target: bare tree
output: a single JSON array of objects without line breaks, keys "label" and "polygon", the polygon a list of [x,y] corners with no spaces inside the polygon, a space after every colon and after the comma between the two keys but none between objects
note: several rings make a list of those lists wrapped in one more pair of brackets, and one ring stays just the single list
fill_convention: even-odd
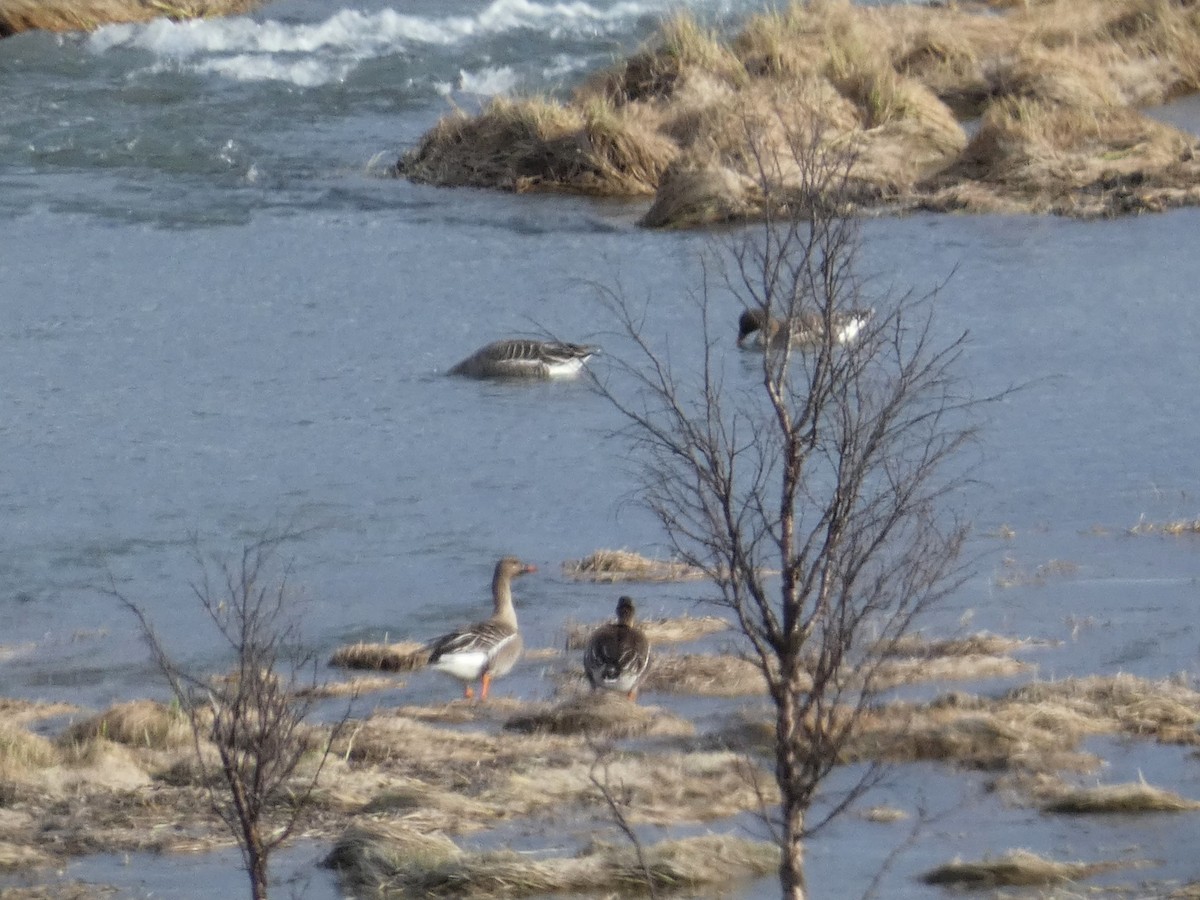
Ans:
[{"label": "bare tree", "polygon": [[[216,675],[186,670],[169,654],[143,609],[113,588],[112,592],[137,618],[154,660],[191,725],[197,759],[204,768],[204,748],[211,742],[220,761],[220,779],[207,781],[211,805],[239,844],[254,900],[268,898],[270,855],[294,833],[308,807],[332,744],[349,718],[351,705],[325,735],[318,737],[304,724],[317,698],[317,657],[302,645],[296,597],[292,594],[287,567],[277,570],[274,564],[280,538],[268,537],[249,544],[233,560],[208,560],[196,549],[202,577],[190,586],[192,593],[234,658],[232,672]],[[302,774],[301,765],[308,757],[312,766]]]},{"label": "bare tree", "polygon": [[[598,387],[626,418],[641,478],[641,499],[660,522],[676,555],[712,578],[765,676],[775,713],[774,770],[782,801],[767,818],[781,849],[780,881],[784,900],[805,898],[804,840],[858,798],[879,776],[868,766],[849,789],[826,801],[819,821],[810,819],[815,796],[845,751],[862,713],[878,699],[876,672],[883,657],[924,613],[962,582],[960,554],[968,530],[947,504],[968,475],[960,452],[973,435],[976,400],[964,394],[956,370],[966,335],[937,344],[931,294],[878,290],[858,273],[860,224],[847,205],[855,190],[853,154],[832,148],[814,123],[798,126],[776,111],[772,130],[747,125],[765,213],[764,222],[741,231],[704,257],[702,289],[692,294],[704,340],[702,353],[681,365],[647,333],[643,312],[617,289],[601,291],[634,349]],[[734,340],[726,327],[748,312],[743,329],[762,339],[758,350],[730,363]],[[777,137],[773,146],[758,137],[769,132]]]}]

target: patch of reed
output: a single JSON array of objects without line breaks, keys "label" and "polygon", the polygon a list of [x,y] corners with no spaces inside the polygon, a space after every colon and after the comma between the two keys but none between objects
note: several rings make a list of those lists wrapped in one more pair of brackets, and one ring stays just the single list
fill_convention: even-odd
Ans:
[{"label": "patch of reed", "polygon": [[766,685],[760,669],[750,660],[730,654],[686,654],[672,655],[656,654],[641,684],[640,691],[699,695],[717,697],[732,697],[765,693]]},{"label": "patch of reed", "polygon": [[935,868],[920,876],[924,883],[977,889],[1006,886],[1028,886],[1062,884],[1122,867],[1120,863],[1061,862],[1047,859],[1025,850],[1014,850],[1002,856],[974,861],[955,861]]},{"label": "patch of reed", "polygon": [[565,561],[562,565],[563,573],[575,579],[606,583],[629,581],[654,582],[667,582],[693,580],[705,577],[700,570],[679,562],[650,558],[629,550],[617,550],[601,549],[582,559]]},{"label": "patch of reed", "polygon": [[39,29],[59,32],[74,31],[90,31],[107,24],[143,22],[158,18],[181,20],[238,14],[247,12],[261,5],[261,0],[120,0],[6,0],[0,7],[0,38],[28,30]]},{"label": "patch of reed", "polygon": [[1139,781],[1125,784],[1073,788],[1065,789],[1043,805],[1043,811],[1051,813],[1074,814],[1091,814],[1167,812],[1180,812],[1200,809],[1200,802],[1184,798],[1172,792]]},{"label": "patch of reed", "polygon": [[1122,731],[1133,735],[1152,736],[1171,743],[1200,744],[1197,728],[1200,723],[1200,694],[1181,679],[1149,680],[1126,674],[1112,676],[1093,676],[1050,682],[1034,682],[1012,690],[1003,698],[1005,702],[1042,708],[1054,706],[1092,723],[1097,730]]},{"label": "patch of reed", "polygon": [[1009,678],[1033,669],[1031,664],[1005,656],[986,654],[971,654],[939,657],[884,660],[873,672],[873,687],[877,690],[902,685],[933,682],[969,681],[999,678]]},{"label": "patch of reed", "polygon": [[1134,535],[1155,534],[1162,534],[1174,536],[1200,534],[1200,519],[1185,520],[1176,520],[1158,523],[1148,521],[1143,518],[1127,532]]},{"label": "patch of reed", "polygon": [[536,189],[568,191],[589,194],[630,196],[653,193],[658,173],[665,169],[677,151],[673,144],[656,133],[652,125],[635,115],[623,115],[599,97],[583,106],[566,107],[542,98],[513,99],[497,97],[474,119],[458,114],[444,118],[397,165],[398,173],[416,181],[452,186],[478,186],[520,192]]},{"label": "patch of reed", "polygon": [[688,736],[694,733],[694,724],[659,708],[642,706],[610,691],[599,690],[573,696],[560,703],[521,713],[508,719],[504,725],[505,729],[518,732],[620,738],[636,736],[675,737]]},{"label": "patch of reed", "polygon": [[746,81],[746,73],[739,60],[717,38],[714,32],[701,26],[691,14],[681,12],[665,20],[654,37],[644,46],[622,62],[587,79],[576,92],[577,102],[600,97],[618,106],[670,98],[689,72],[700,71],[734,85]]},{"label": "patch of reed", "polygon": [[861,817],[867,821],[879,824],[888,824],[908,819],[909,815],[903,810],[895,807],[884,805],[875,805],[863,811]]},{"label": "patch of reed", "polygon": [[1080,570],[1078,564],[1067,560],[1052,559],[1031,569],[1021,566],[1014,558],[1006,556],[1003,561],[1001,571],[994,576],[993,583],[1000,588],[1042,586],[1052,579],[1072,576]]},{"label": "patch of reed", "polygon": [[0,778],[16,780],[21,780],[21,776],[57,765],[61,762],[61,755],[55,745],[48,739],[7,723],[0,723]]},{"label": "patch of reed", "polygon": [[[0,873],[11,873],[29,869],[43,867],[53,863],[53,858],[43,850],[30,846],[12,843],[8,841],[0,841]],[[10,896],[8,888],[1,888],[0,894],[6,898]]]},{"label": "patch of reed", "polygon": [[927,659],[942,657],[999,655],[1008,653],[1028,645],[1028,641],[982,632],[957,638],[932,639],[916,632],[905,635],[885,646],[877,648],[884,657],[912,657]]},{"label": "patch of reed", "polygon": [[83,743],[100,738],[128,746],[160,750],[189,747],[193,744],[193,732],[188,718],[180,709],[149,700],[135,700],[114,706],[103,712],[68,727],[60,737],[60,743],[66,745]]},{"label": "patch of reed", "polygon": [[403,686],[403,682],[389,676],[364,676],[340,680],[328,681],[309,687],[304,688],[296,692],[296,696],[318,699],[324,699],[342,697],[355,697],[369,693],[394,689]]},{"label": "patch of reed", "polygon": [[[666,617],[655,619],[638,619],[638,625],[644,632],[652,645],[657,645],[689,642],[729,629],[730,625],[726,619],[712,615],[697,616]],[[567,623],[565,646],[568,651],[584,649],[591,634],[603,623],[589,624]]]},{"label": "patch of reed", "polygon": [[[574,856],[536,860],[510,851],[468,853],[437,837],[400,835],[397,831],[377,833],[354,830],[340,840],[325,863],[339,870],[344,883],[367,890],[397,892],[428,897],[468,895],[475,898],[516,897],[558,893],[636,890],[645,885],[645,874],[632,848],[593,844]],[[776,846],[728,836],[706,836],[647,845],[643,850],[651,878],[660,889],[725,885],[739,879],[766,874],[779,864]]]},{"label": "patch of reed", "polygon": [[362,670],[396,672],[404,672],[423,668],[428,662],[428,654],[423,644],[411,641],[404,641],[389,644],[361,642],[337,648],[331,657],[328,664],[332,667]]},{"label": "patch of reed", "polygon": [[64,702],[51,702],[31,701],[15,698],[0,698],[0,721],[12,726],[16,726],[77,712],[80,707]]}]

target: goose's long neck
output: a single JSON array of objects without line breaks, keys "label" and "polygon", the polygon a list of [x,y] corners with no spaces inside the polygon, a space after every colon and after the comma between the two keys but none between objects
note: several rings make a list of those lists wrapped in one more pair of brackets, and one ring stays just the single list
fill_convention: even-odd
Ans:
[{"label": "goose's long neck", "polygon": [[494,576],[492,587],[494,606],[493,620],[507,624],[514,628],[518,627],[512,600],[511,585],[511,575],[503,571],[497,571]]}]

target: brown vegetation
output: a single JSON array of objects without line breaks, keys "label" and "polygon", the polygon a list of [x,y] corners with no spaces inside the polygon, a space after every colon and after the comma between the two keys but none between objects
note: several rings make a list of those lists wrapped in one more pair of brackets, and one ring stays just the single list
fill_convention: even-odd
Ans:
[{"label": "brown vegetation", "polygon": [[1079,814],[1171,812],[1195,811],[1200,808],[1200,803],[1140,781],[1126,784],[1068,788],[1061,790],[1043,805],[1043,810],[1050,813]]},{"label": "brown vegetation", "polygon": [[604,891],[620,893],[644,890],[647,869],[655,885],[662,889],[716,887],[768,873],[778,864],[778,851],[771,845],[729,836],[705,836],[644,846],[645,866],[640,865],[633,848],[594,844],[577,855],[536,860],[511,851],[466,853],[449,841],[394,830],[355,831],[343,837],[325,863],[339,870],[349,884],[377,895],[507,897]]},{"label": "brown vegetation", "polygon": [[[653,619],[639,619],[638,624],[654,647],[665,644],[690,642],[709,635],[727,630],[730,626],[728,621],[721,617],[708,615],[708,616],[688,616]],[[599,623],[585,625],[572,623],[567,626],[566,641],[566,649],[570,651],[583,649],[592,633]]]},{"label": "brown vegetation", "polygon": [[[1002,6],[984,3],[855,5],[845,0],[818,3],[796,3],[751,17],[728,39],[681,15],[663,24],[656,39],[621,63],[588,79],[565,104],[547,100],[496,100],[476,118],[456,114],[440,123],[398,165],[399,173],[416,180],[517,190],[558,190],[656,198],[642,223],[654,227],[689,227],[757,215],[762,209],[758,164],[781,146],[779,111],[787,109],[790,127],[820,135],[825,145],[855,158],[854,176],[843,199],[867,206],[978,211],[1030,211],[1094,217],[1200,203],[1200,161],[1196,139],[1137,111],[1200,88],[1200,8],[1181,0],[1059,0]],[[969,142],[959,122],[977,118],[982,121]],[[772,172],[785,187],[796,173]]]},{"label": "brown vegetation", "polygon": [[389,644],[361,642],[337,648],[329,661],[329,665],[335,667],[362,670],[397,672],[411,671],[424,667],[428,662],[428,652],[421,643],[409,641],[403,641]]},{"label": "brown vegetation", "polygon": [[557,704],[523,712],[510,718],[504,725],[506,729],[522,732],[543,732],[553,734],[583,734],[611,739],[635,736],[687,736],[695,732],[692,723],[659,708],[642,706],[616,694],[606,691],[597,691],[577,695]]},{"label": "brown vegetation", "polygon": [[929,884],[956,886],[974,889],[1007,886],[1027,886],[1063,884],[1122,867],[1123,863],[1098,863],[1062,862],[1046,859],[1028,851],[1016,850],[1003,856],[968,862],[956,861],[942,865],[924,874],[921,879]]},{"label": "brown vegetation", "polygon": [[0,0],[0,37],[7,37],[20,32],[37,29],[60,32],[90,31],[107,24],[143,22],[158,18],[184,20],[241,14],[257,8],[264,0]]},{"label": "brown vegetation", "polygon": [[630,581],[653,582],[665,582],[701,579],[704,575],[700,570],[682,563],[651,558],[628,550],[606,550],[602,549],[582,559],[565,561],[562,567],[565,574],[578,580],[586,580],[606,583]]}]

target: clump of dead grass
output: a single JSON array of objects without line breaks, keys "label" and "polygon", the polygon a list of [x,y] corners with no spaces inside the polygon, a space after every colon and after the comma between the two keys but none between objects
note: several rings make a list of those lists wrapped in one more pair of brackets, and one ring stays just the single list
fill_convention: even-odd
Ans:
[{"label": "clump of dead grass", "polygon": [[182,20],[241,14],[258,7],[263,0],[8,0],[0,6],[0,38],[24,31],[36,29],[60,32],[90,31],[107,24],[143,22],[158,18]]},{"label": "clump of dead grass", "polygon": [[1200,534],[1200,519],[1191,519],[1175,520],[1159,523],[1151,522],[1143,519],[1129,529],[1129,533],[1134,535],[1159,534],[1174,536]]},{"label": "clump of dead grass", "polygon": [[63,702],[51,702],[31,701],[15,698],[0,698],[0,721],[12,726],[16,726],[77,712],[79,708],[75,705]]},{"label": "clump of dead grass", "polygon": [[423,644],[411,641],[403,641],[392,643],[378,643],[362,642],[337,648],[329,660],[329,666],[349,669],[394,672],[404,672],[423,668],[428,662],[428,654]]},{"label": "clump of dead grass", "polygon": [[1029,886],[1063,884],[1122,867],[1122,863],[1091,863],[1054,861],[1025,850],[1014,850],[1002,856],[974,861],[954,861],[932,869],[921,876],[924,883],[977,889],[1007,886]]},{"label": "clump of dead grass", "polygon": [[[748,18],[739,33],[727,42],[686,15],[666,21],[654,41],[611,69],[592,77],[566,105],[511,116],[521,102],[497,101],[472,122],[458,116],[442,121],[398,168],[417,180],[490,187],[656,195],[641,223],[648,227],[689,227],[756,217],[774,205],[758,186],[758,160],[783,161],[769,195],[790,184],[786,148],[770,113],[794,134],[816,135],[823,147],[855,158],[853,178],[838,201],[860,206],[1104,216],[1200,204],[1200,166],[1194,140],[1140,114],[1134,106],[1158,103],[1200,88],[1200,30],[1191,4],[1150,1],[1057,0],[996,13],[977,4],[948,7],[905,4],[796,3]],[[957,118],[983,115],[981,126],[969,145]],[[513,127],[512,120],[536,120],[536,127]]]},{"label": "clump of dead grass", "polygon": [[681,12],[663,21],[655,38],[624,61],[587,79],[576,92],[576,100],[585,102],[598,96],[617,106],[670,98],[691,73],[703,73],[732,85],[746,82],[746,73],[736,56],[720,42],[715,32],[702,26],[691,14]]},{"label": "clump of dead grass", "polygon": [[1004,696],[1002,702],[1037,710],[1057,709],[1065,714],[1090,721],[1096,732],[1106,731],[1153,737],[1166,743],[1200,744],[1197,728],[1200,723],[1200,694],[1182,679],[1150,680],[1127,674],[1112,676],[1093,676],[1050,682],[1035,682],[1016,688]]},{"label": "clump of dead grass", "polygon": [[[34,847],[12,843],[8,841],[0,841],[0,873],[10,873],[49,865],[55,860],[44,851]],[[10,896],[9,888],[0,891],[6,899]]]},{"label": "clump of dead grass", "polygon": [[667,582],[693,580],[705,577],[700,570],[680,562],[650,558],[630,550],[615,550],[603,549],[581,559],[565,561],[562,565],[563,573],[575,579],[607,583],[630,581],[653,582]]},{"label": "clump of dead grass", "polygon": [[[1161,209],[1200,201],[1200,190],[1195,187],[1200,171],[1195,139],[1172,126],[1153,120],[1130,107],[1074,106],[1023,97],[1003,97],[990,105],[975,136],[955,164],[929,181],[929,204],[939,209],[972,203],[982,211],[993,197],[999,209],[1014,201],[1031,212],[1047,212],[1085,217]],[[979,193],[967,195],[960,192],[968,184]]]},{"label": "clump of dead grass", "polygon": [[1006,556],[1003,560],[1001,570],[994,576],[994,584],[1000,588],[1043,586],[1051,579],[1069,577],[1078,573],[1080,565],[1068,560],[1052,559],[1031,569],[1020,565],[1014,558]]},{"label": "clump of dead grass", "polygon": [[632,848],[595,843],[574,856],[536,860],[510,851],[468,853],[435,837],[403,837],[394,830],[386,833],[355,831],[340,840],[326,863],[338,869],[344,882],[356,888],[379,892],[397,892],[428,897],[469,895],[478,898],[527,896],[556,893],[636,890],[645,886],[646,869],[658,889],[727,885],[739,879],[764,875],[779,864],[776,846],[728,836],[705,836],[644,846],[645,869],[640,865]]},{"label": "clump of dead grass", "polygon": [[765,693],[766,684],[760,669],[748,659],[730,654],[686,654],[670,655],[656,654],[639,688],[645,692],[679,693],[717,697],[732,697]]},{"label": "clump of dead grass", "polygon": [[44,737],[5,723],[0,723],[0,777],[13,780],[21,780],[21,776],[57,765],[62,759],[53,743]]},{"label": "clump of dead grass", "polygon": [[[638,625],[646,635],[651,644],[656,645],[689,642],[729,629],[729,622],[717,615],[666,617],[655,619],[638,619]],[[568,623],[566,630],[565,646],[568,651],[583,649],[599,624],[588,624]]]},{"label": "clump of dead grass", "polygon": [[675,737],[688,736],[694,733],[694,726],[688,721],[659,708],[642,706],[610,691],[595,691],[577,695],[557,704],[523,712],[508,719],[504,726],[507,730],[530,733],[535,732],[566,735],[587,735],[595,737],[620,738],[635,736]]},{"label": "clump of dead grass", "polygon": [[99,714],[72,725],[64,731],[59,742],[68,745],[104,739],[131,747],[163,750],[192,746],[193,734],[189,719],[180,709],[149,700],[137,700],[116,705]]},{"label": "clump of dead grass", "polygon": [[415,181],[444,185],[490,187],[517,192],[544,189],[603,195],[635,195],[652,193],[657,179],[676,154],[677,148],[638,116],[624,114],[602,98],[593,98],[583,106],[562,106],[542,98],[513,99],[497,97],[474,119],[459,113],[443,119],[397,165],[398,172]]},{"label": "clump of dead grass", "polygon": [[1159,812],[1180,812],[1200,809],[1200,802],[1184,798],[1172,792],[1139,781],[1126,784],[1065,788],[1046,802],[1042,807],[1045,812],[1068,814],[1125,814]]}]

